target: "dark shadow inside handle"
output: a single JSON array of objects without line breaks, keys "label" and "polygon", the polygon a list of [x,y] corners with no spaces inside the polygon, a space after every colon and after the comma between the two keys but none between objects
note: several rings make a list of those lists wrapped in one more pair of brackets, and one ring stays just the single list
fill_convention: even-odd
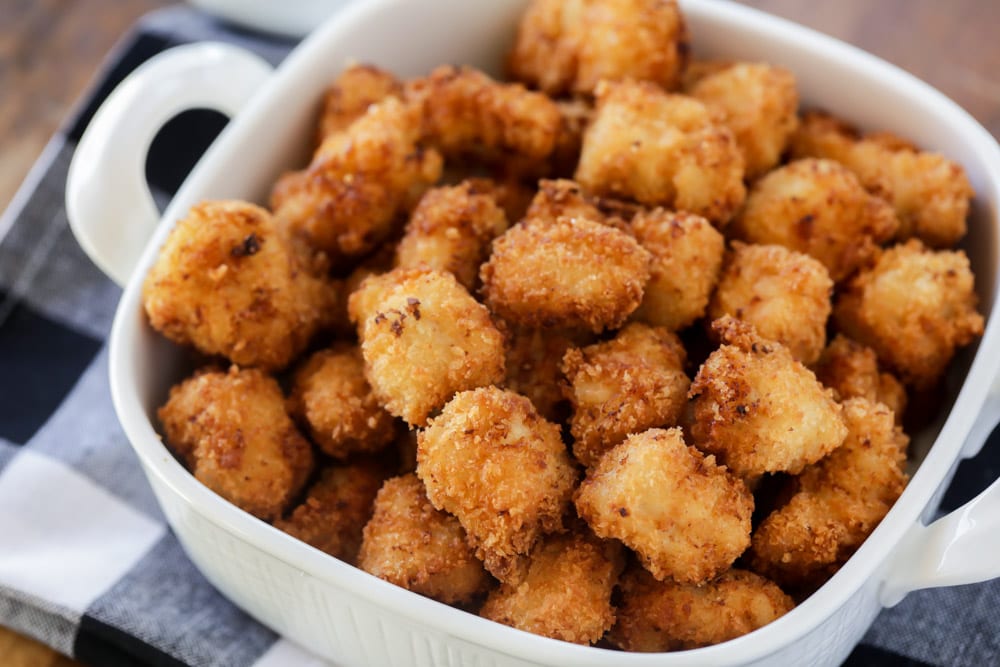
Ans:
[{"label": "dark shadow inside handle", "polygon": [[191,109],[180,113],[167,122],[153,140],[147,156],[145,168],[146,179],[158,208],[162,212],[197,162],[228,122],[228,117],[218,111],[207,109]]}]

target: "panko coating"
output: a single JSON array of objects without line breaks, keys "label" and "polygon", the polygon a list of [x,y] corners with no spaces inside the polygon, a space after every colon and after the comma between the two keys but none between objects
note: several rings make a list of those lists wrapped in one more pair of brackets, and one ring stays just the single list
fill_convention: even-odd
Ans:
[{"label": "panko coating", "polygon": [[882,520],[901,493],[907,481],[904,470],[908,438],[895,423],[892,411],[884,405],[861,398],[853,398],[844,402],[844,415],[849,434],[843,445],[817,464],[806,469],[797,480],[798,490],[788,503],[771,514],[758,527],[753,536],[750,562],[753,569],[788,587],[815,586],[821,584],[847,560]]},{"label": "panko coating", "polygon": [[622,576],[620,585],[622,602],[617,609],[617,622],[607,637],[611,643],[626,651],[653,652],[684,650],[717,644],[747,634],[781,617],[795,606],[794,601],[772,582],[749,571],[733,568],[708,583],[696,585],[657,580],[642,568],[631,568]]},{"label": "panko coating", "polygon": [[558,422],[568,414],[567,401],[563,394],[561,362],[566,351],[572,347],[592,342],[593,336],[578,331],[563,329],[534,329],[522,327],[509,327],[506,354],[506,378],[503,387],[529,398],[539,414],[549,421]]},{"label": "panko coating", "polygon": [[346,68],[329,87],[324,95],[322,110],[317,130],[317,144],[321,145],[326,138],[349,127],[355,120],[365,114],[369,107],[390,96],[402,97],[403,85],[394,75],[371,64],[355,64]]},{"label": "panko coating", "polygon": [[455,515],[469,534],[470,541],[488,571],[502,581],[511,581],[520,570],[523,559],[542,535],[562,530],[562,514],[568,508],[577,474],[560,436],[559,427],[541,417],[527,398],[494,386],[458,393],[418,436],[417,473],[424,483],[428,497],[435,507]]},{"label": "panko coating", "polygon": [[478,191],[491,194],[496,202],[504,211],[508,222],[512,223],[522,219],[536,194],[535,185],[530,185],[522,182],[516,178],[505,178],[495,179],[482,177],[466,178],[465,182],[469,183]]},{"label": "panko coating", "polygon": [[929,389],[939,380],[957,349],[970,343],[984,331],[984,319],[976,310],[977,296],[974,290],[974,277],[964,251],[931,251],[916,239],[887,249],[871,268],[860,272],[845,285],[834,306],[834,319],[839,329],[853,339],[874,349],[879,359],[893,370],[903,382],[919,389]]},{"label": "panko coating", "polygon": [[962,167],[938,153],[917,150],[908,141],[883,133],[860,137],[856,131],[844,123],[822,112],[811,112],[804,115],[799,128],[791,142],[793,156],[827,158],[840,162],[856,174],[860,182],[867,190],[892,204],[900,223],[895,237],[901,241],[915,236],[934,249],[952,247],[966,234],[966,219],[974,191]]},{"label": "panko coating", "polygon": [[699,449],[715,455],[736,474],[751,480],[764,473],[781,471],[797,474],[841,445],[847,435],[841,407],[834,399],[831,391],[822,386],[811,371],[794,359],[788,349],[778,343],[761,338],[751,325],[726,315],[711,325],[723,343],[701,366],[690,388],[690,421],[685,431]]},{"label": "panko coating", "polygon": [[586,347],[569,349],[563,358],[562,369],[566,379],[566,394],[573,408],[569,429],[574,438],[573,455],[586,467],[595,466],[603,454],[624,440],[629,434],[644,431],[650,428],[675,426],[684,409],[690,381],[684,370],[686,352],[679,338],[668,330],[639,323],[631,323],[619,331],[613,339]]},{"label": "panko coating", "polygon": [[669,90],[677,87],[688,58],[688,34],[682,14],[674,0],[585,0],[568,3],[562,0],[534,0],[522,16],[513,49],[508,55],[507,68],[512,77],[554,96],[570,93],[591,94],[601,80],[644,80]]},{"label": "panko coating", "polygon": [[269,212],[252,204],[234,201],[218,201],[196,204],[171,232],[143,283],[143,305],[152,327],[176,343],[192,345],[204,354],[223,355],[235,364],[273,370],[281,369],[303,350],[315,333],[330,320],[338,296],[333,283],[311,276],[281,237]]},{"label": "panko coating", "polygon": [[636,204],[611,198],[600,197],[584,192],[579,184],[569,179],[542,179],[538,181],[538,188],[525,213],[524,218],[554,221],[559,217],[584,218],[609,225],[622,230],[627,230],[628,221],[643,209]]},{"label": "panko coating", "polygon": [[305,170],[287,173],[276,183],[271,194],[271,209],[290,235],[301,237],[314,248],[326,252],[334,259],[358,257],[372,250],[392,233],[400,215],[406,214],[425,190],[439,179],[444,161],[436,150],[420,147],[421,118],[418,111],[403,104],[398,98],[390,97],[373,106],[346,129],[326,138]]},{"label": "panko coating", "polygon": [[744,207],[731,226],[731,233],[736,237],[752,243],[777,244],[811,255],[822,262],[836,282],[840,282],[877,253],[879,244],[891,239],[898,226],[898,221],[891,206],[865,190],[851,171],[836,161],[823,159],[802,159],[790,163],[769,173],[753,184]]},{"label": "panko coating", "polygon": [[856,397],[864,398],[870,401],[883,403],[894,412],[898,424],[901,420],[907,403],[907,395],[904,386],[890,373],[880,371],[875,351],[839,333],[823,351],[814,369],[818,379],[827,387],[833,389],[841,401]]},{"label": "panko coating", "polygon": [[358,562],[361,569],[396,585],[448,604],[467,604],[488,589],[491,579],[467,542],[465,531],[455,517],[434,508],[426,496],[422,482],[412,473],[386,480],[374,501],[374,512],[364,531]]},{"label": "panko coating", "polygon": [[644,286],[649,276],[650,255],[627,233],[583,217],[561,217],[554,220],[529,218],[513,226],[493,243],[492,255],[480,270],[485,300],[490,309],[508,321],[522,326],[583,328],[598,332],[619,327],[641,302]]},{"label": "panko coating", "polygon": [[396,431],[393,417],[381,407],[364,375],[364,361],[360,351],[354,344],[336,343],[331,347],[314,353],[295,373],[287,408],[291,415],[308,425],[313,441],[326,455],[343,460],[356,452],[378,452],[395,439]]},{"label": "panko coating", "polygon": [[755,500],[743,481],[716,463],[715,458],[685,444],[681,429],[653,429],[633,435],[606,453],[588,473],[575,495],[576,510],[598,537],[618,539],[637,553],[643,565],[657,579],[696,584],[713,578],[728,569],[750,544],[751,519]]},{"label": "panko coating", "polygon": [[543,537],[531,552],[524,578],[517,582],[504,584],[492,591],[480,611],[482,617],[536,634],[578,644],[589,645],[600,639],[615,621],[615,612],[610,598],[624,564],[623,550],[618,542],[597,540],[583,526],[581,531]]},{"label": "panko coating", "polygon": [[798,96],[795,77],[788,69],[763,63],[740,62],[719,68],[717,72],[708,73],[691,86],[686,93],[706,104],[732,131],[744,158],[746,179],[751,180],[767,172],[779,163],[782,155],[798,125]]},{"label": "panko coating", "polygon": [[668,94],[653,84],[638,82],[602,83],[597,87],[594,118],[585,132],[575,179],[588,191],[598,195],[628,198],[649,206],[664,206],[701,215],[719,226],[726,224],[744,201],[745,195],[743,159],[731,129],[715,121],[709,109],[693,98]]},{"label": "panko coating", "polygon": [[406,268],[428,268],[451,272],[467,290],[475,289],[480,266],[488,257],[492,240],[506,231],[508,224],[504,211],[497,203],[489,189],[481,189],[473,181],[466,181],[458,185],[434,188],[426,192],[414,210],[396,250],[396,266]]},{"label": "panko coating", "polygon": [[157,412],[168,447],[182,459],[186,466],[201,483],[233,504],[256,517],[269,521],[278,518],[299,493],[312,470],[314,459],[311,446],[297,429],[285,410],[284,397],[278,384],[274,379],[257,369],[239,369],[234,366],[227,371],[207,368],[171,388],[168,400]]},{"label": "panko coating", "polygon": [[387,474],[387,468],[384,464],[371,460],[360,460],[346,465],[333,465],[322,470],[318,479],[309,489],[305,500],[291,512],[287,518],[275,520],[274,527],[326,553],[350,564],[356,564],[362,541],[362,532],[373,512],[373,501]]},{"label": "panko coating", "polygon": [[410,425],[422,426],[432,412],[441,407],[457,392],[503,381],[504,375],[504,338],[493,323],[486,308],[477,302],[450,273],[428,270],[396,269],[388,273],[367,278],[349,300],[349,313],[358,330],[367,378],[379,400],[390,414],[401,417]]},{"label": "panko coating", "polygon": [[826,342],[826,324],[832,310],[831,299],[833,283],[825,267],[814,258],[779,245],[750,245],[734,242],[728,254],[715,292],[708,308],[708,316],[712,321],[728,314],[753,325],[761,337],[778,342],[785,346],[794,358],[806,365],[812,365],[819,357]]},{"label": "panko coating", "polygon": [[642,302],[633,315],[633,319],[677,331],[685,328],[704,315],[711,295],[718,280],[725,250],[725,238],[704,217],[684,212],[673,212],[658,208],[653,210],[640,212],[631,220],[631,231],[640,244],[652,254],[650,279],[646,285]]}]

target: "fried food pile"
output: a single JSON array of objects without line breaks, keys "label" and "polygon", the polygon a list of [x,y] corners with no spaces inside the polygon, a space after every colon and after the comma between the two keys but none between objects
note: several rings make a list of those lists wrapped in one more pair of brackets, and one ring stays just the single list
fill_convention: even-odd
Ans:
[{"label": "fried food pile", "polygon": [[467,67],[445,66],[408,81],[370,64],[349,66],[326,90],[311,162],[275,182],[267,208],[239,201],[203,202],[177,223],[143,285],[144,309],[153,328],[191,350],[200,369],[172,389],[158,416],[166,444],[198,480],[235,505],[322,551],[404,588],[510,626],[569,642],[640,651],[674,651],[727,641],[779,618],[836,572],[881,521],[905,486],[908,437],[902,426],[908,400],[927,406],[956,352],[983,333],[969,259],[957,248],[973,192],[960,166],[884,131],[864,136],[824,111],[800,113],[795,78],[789,70],[762,63],[691,60],[685,21],[675,2],[659,0],[535,0],[523,16],[507,57],[508,82]]}]

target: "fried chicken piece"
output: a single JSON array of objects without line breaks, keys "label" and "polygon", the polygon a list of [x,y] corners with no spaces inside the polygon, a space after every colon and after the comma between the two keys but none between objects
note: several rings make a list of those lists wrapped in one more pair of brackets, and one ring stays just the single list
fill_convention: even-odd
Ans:
[{"label": "fried chicken piece", "polygon": [[601,541],[592,536],[584,526],[581,530],[562,535],[554,535],[543,537],[531,552],[525,577],[516,583],[505,583],[491,592],[480,612],[480,616],[510,626],[547,637],[585,645],[594,644],[614,624],[615,614],[610,598],[624,563],[623,551],[620,544],[614,541]]},{"label": "fried chicken piece", "polygon": [[521,557],[527,556],[541,535],[562,530],[562,516],[568,505],[576,479],[576,472],[560,436],[559,427],[541,418],[527,398],[495,387],[485,387],[458,393],[418,436],[417,473],[425,484],[428,497],[435,507],[455,515],[469,534],[470,541],[488,571],[502,581],[513,581],[521,569]]},{"label": "fried chicken piece", "polygon": [[534,329],[522,327],[509,327],[506,357],[506,379],[503,387],[529,398],[539,414],[549,421],[557,422],[568,413],[561,383],[562,379],[561,361],[566,351],[572,347],[592,342],[593,336],[582,332],[565,329]]},{"label": "fried chicken piece", "polygon": [[620,584],[622,601],[617,610],[617,622],[607,637],[611,643],[626,651],[655,652],[683,650],[713,645],[747,634],[781,617],[795,606],[793,600],[774,583],[752,572],[733,568],[708,583],[697,585],[655,580],[646,570],[636,567],[625,571]]},{"label": "fried chicken piece", "polygon": [[314,353],[295,373],[287,406],[291,415],[308,426],[313,441],[325,454],[342,460],[355,453],[379,451],[395,439],[396,431],[393,417],[381,407],[364,375],[364,361],[359,349],[354,345],[346,343],[335,343],[332,347]]},{"label": "fried chicken piece", "polygon": [[807,365],[813,364],[822,352],[826,337],[826,323],[832,309],[831,298],[833,283],[824,265],[809,256],[778,245],[750,245],[734,242],[725,262],[718,285],[708,309],[708,317],[713,320],[728,314],[753,325],[761,337],[784,344],[795,359]]},{"label": "fried chicken piece", "polygon": [[356,564],[362,541],[362,531],[372,515],[374,499],[387,475],[386,465],[372,460],[360,460],[346,465],[335,465],[325,468],[316,482],[309,488],[307,497],[287,518],[274,520],[274,527],[332,556],[350,564]]},{"label": "fried chicken piece", "polygon": [[776,166],[798,124],[798,96],[794,74],[785,68],[761,63],[739,62],[720,67],[717,71],[705,74],[685,92],[701,101],[731,129],[744,158],[746,179],[752,180]]},{"label": "fried chicken piece", "polygon": [[477,177],[468,179],[464,180],[478,191],[491,194],[498,205],[504,210],[507,222],[511,223],[522,220],[536,193],[535,187],[521,182],[515,178],[502,178],[498,179]]},{"label": "fried chicken piece", "polygon": [[301,490],[313,467],[313,454],[309,443],[299,432],[285,410],[284,397],[278,384],[273,378],[256,369],[239,369],[234,365],[228,372],[212,368],[204,369],[171,388],[168,400],[158,411],[166,443],[200,482],[223,498],[256,517],[268,521],[278,518]]},{"label": "fried chicken piece", "polygon": [[152,326],[174,342],[192,345],[205,354],[226,356],[232,363],[272,370],[283,368],[302,351],[319,328],[327,324],[338,294],[333,283],[314,277],[299,264],[298,257],[282,239],[270,214],[259,206],[237,201],[200,202],[173,229],[143,283],[143,306]]},{"label": "fried chicken piece", "polygon": [[699,370],[690,388],[690,421],[685,431],[699,449],[715,455],[737,475],[752,479],[766,472],[783,471],[796,474],[840,446],[847,434],[841,407],[808,369],[793,358],[787,347],[760,337],[751,325],[727,316],[713,322],[712,329],[725,343],[710,355]]},{"label": "fried chicken piece", "polygon": [[749,545],[754,499],[744,482],[716,463],[714,455],[705,456],[695,448],[686,445],[680,428],[653,429],[633,435],[606,453],[588,473],[575,495],[576,510],[598,537],[618,539],[637,552],[643,565],[656,579],[692,583],[704,582],[727,570]]},{"label": "fried chicken piece", "polygon": [[720,226],[728,222],[745,198],[743,158],[731,130],[713,120],[712,114],[701,102],[685,96],[667,94],[651,83],[622,82],[618,83],[602,82],[596,89],[596,104],[594,117],[584,134],[582,150],[575,178],[587,191],[599,195],[629,198],[646,205],[670,207],[701,215]]},{"label": "fried chicken piece", "polygon": [[984,319],[976,310],[977,296],[974,290],[974,277],[964,251],[931,251],[918,240],[913,239],[884,251],[872,268],[860,272],[846,284],[834,307],[834,321],[843,333],[875,350],[879,360],[894,370],[903,382],[919,389],[928,389],[939,380],[957,349],[968,344],[983,333]]},{"label": "fried chicken piece", "polygon": [[884,404],[894,412],[897,424],[901,421],[907,402],[906,388],[889,372],[880,372],[875,351],[839,333],[824,350],[814,369],[818,379],[826,386],[834,390],[841,401],[851,398],[858,397]]},{"label": "fried chicken piece", "polygon": [[686,404],[686,395],[691,382],[684,371],[686,352],[680,340],[674,333],[662,328],[653,328],[641,323],[631,323],[619,331],[614,339],[586,347],[569,349],[563,358],[562,369],[567,381],[566,394],[573,407],[570,429],[574,439],[573,454],[586,467],[594,466],[606,452],[630,435],[655,427],[675,426]]},{"label": "fried chicken piece", "polygon": [[334,134],[345,130],[358,118],[365,114],[369,107],[391,96],[401,97],[403,89],[402,83],[392,74],[370,64],[353,64],[345,69],[329,87],[324,95],[322,110],[317,130],[317,145],[321,145],[325,139]]},{"label": "fried chicken piece", "polygon": [[870,192],[891,203],[900,222],[895,238],[902,241],[915,236],[934,249],[954,246],[966,233],[966,219],[974,191],[962,167],[939,153],[918,150],[908,141],[882,132],[861,137],[853,128],[829,115],[816,111],[804,114],[799,128],[791,142],[793,156],[828,158],[842,163],[856,174],[861,184]]},{"label": "fried chicken piece", "polygon": [[374,501],[374,514],[365,527],[358,562],[361,569],[396,585],[448,604],[467,604],[488,589],[491,579],[467,542],[465,531],[455,517],[434,508],[426,496],[423,483],[412,473],[386,480]]},{"label": "fried chicken piece", "polygon": [[817,464],[806,469],[797,480],[798,490],[788,503],[768,516],[754,532],[751,551],[751,567],[781,584],[792,587],[817,586],[826,580],[850,557],[884,517],[901,493],[907,481],[904,470],[908,438],[894,422],[892,411],[884,405],[853,397],[844,402],[844,416],[849,433],[843,445]]},{"label": "fried chicken piece", "polygon": [[529,217],[511,228],[494,242],[491,258],[481,267],[482,291],[491,310],[510,322],[527,327],[560,327],[585,328],[596,332],[620,326],[641,302],[644,286],[649,276],[650,255],[627,233],[583,217],[561,217],[554,220]]},{"label": "fried chicken piece", "polygon": [[554,96],[570,93],[591,94],[601,80],[619,81],[628,79],[648,81],[666,89],[676,89],[687,60],[688,34],[682,14],[675,1],[631,0],[585,0],[568,4],[560,0],[534,0],[522,16],[514,46],[507,59],[507,67],[511,77]]},{"label": "fried chicken piece", "polygon": [[899,224],[891,206],[881,199],[866,192],[852,172],[838,162],[818,159],[802,159],[770,172],[752,185],[745,206],[731,225],[732,234],[736,237],[753,243],[781,245],[810,255],[822,262],[836,282],[840,282],[877,254],[879,244],[891,239]]},{"label": "fried chicken piece", "polygon": [[481,189],[472,181],[465,181],[455,186],[434,188],[425,193],[412,214],[404,235],[396,248],[396,266],[406,268],[428,268],[451,272],[467,290],[475,289],[480,266],[489,255],[491,242],[508,228],[506,215],[492,195],[490,189]]},{"label": "fried chicken piece", "polygon": [[375,105],[347,128],[326,138],[305,170],[287,173],[276,183],[271,195],[271,208],[291,236],[300,236],[310,245],[329,254],[335,261],[365,255],[393,233],[400,216],[406,214],[427,188],[437,181],[441,174],[442,160],[439,152],[419,146],[421,123],[420,113],[392,96]]},{"label": "fried chicken piece", "polygon": [[390,414],[401,417],[412,426],[423,426],[432,412],[441,407],[457,392],[502,381],[504,377],[504,339],[493,323],[487,310],[472,298],[450,273],[428,270],[396,269],[389,273],[367,278],[349,300],[349,313],[358,330],[367,378],[376,396]]},{"label": "fried chicken piece", "polygon": [[651,211],[640,211],[631,221],[631,231],[642,246],[652,254],[651,275],[644,292],[643,301],[633,315],[633,319],[677,331],[685,328],[704,315],[708,302],[718,280],[725,250],[725,238],[704,217],[684,212],[673,212],[658,208]]}]

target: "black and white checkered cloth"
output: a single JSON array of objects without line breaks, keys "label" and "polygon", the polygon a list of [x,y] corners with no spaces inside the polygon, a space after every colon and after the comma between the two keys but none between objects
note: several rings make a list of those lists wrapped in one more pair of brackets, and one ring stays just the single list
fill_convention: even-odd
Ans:
[{"label": "black and white checkered cloth", "polygon": [[[125,74],[159,51],[184,42],[212,39],[241,44],[277,64],[293,45],[224,27],[189,8],[172,8],[148,15],[127,35],[111,57],[93,91],[63,130],[55,137],[0,222],[0,623],[91,665],[320,665],[325,664],[255,622],[216,592],[188,560],[166,524],[114,414],[110,398],[105,342],[120,291],[85,258],[68,229],[63,200],[67,168],[78,138],[97,105]],[[881,616],[847,663],[853,665],[1000,665],[1000,582],[916,593]],[[165,202],[225,120],[208,112],[188,112],[171,122],[153,145],[148,176],[154,189]],[[943,503],[946,510],[960,505],[1000,475],[1000,443],[989,443],[977,459],[964,463]]]}]

